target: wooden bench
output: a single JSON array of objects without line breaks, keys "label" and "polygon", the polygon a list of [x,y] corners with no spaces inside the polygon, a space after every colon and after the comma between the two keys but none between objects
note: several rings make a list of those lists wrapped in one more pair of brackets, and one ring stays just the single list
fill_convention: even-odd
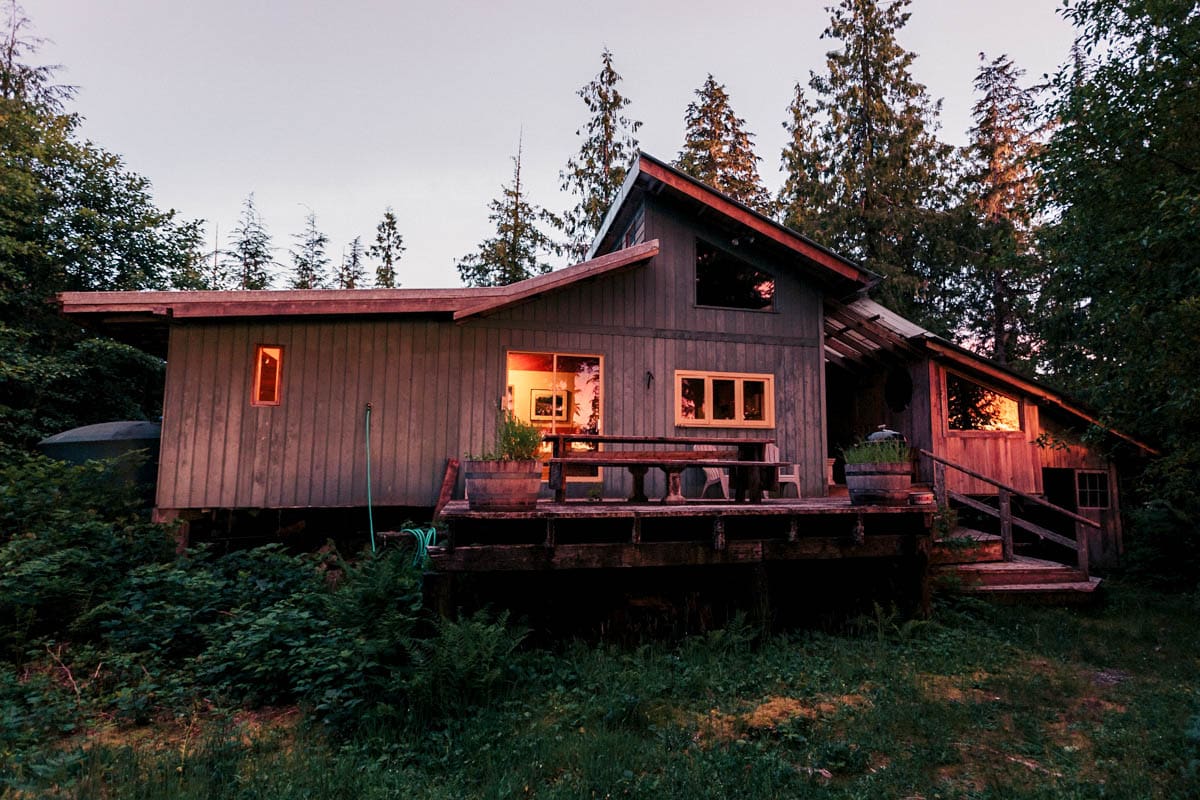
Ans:
[{"label": "wooden bench", "polygon": [[[600,467],[604,466],[623,467],[629,470],[633,481],[630,502],[647,502],[645,491],[645,475],[651,467],[663,469],[667,480],[667,490],[662,502],[669,504],[685,503],[681,490],[681,472],[688,467],[709,467],[730,470],[731,488],[735,501],[760,502],[764,489],[773,488],[778,469],[786,464],[765,461],[762,455],[769,440],[737,440],[706,437],[631,437],[559,434],[550,434],[544,438],[552,444],[553,455],[550,459],[550,484],[557,502],[565,501],[566,479],[573,466]],[[672,447],[691,445],[715,446],[722,449],[692,450],[671,449],[651,450],[577,450],[567,446],[574,442],[593,444],[651,444]]]}]

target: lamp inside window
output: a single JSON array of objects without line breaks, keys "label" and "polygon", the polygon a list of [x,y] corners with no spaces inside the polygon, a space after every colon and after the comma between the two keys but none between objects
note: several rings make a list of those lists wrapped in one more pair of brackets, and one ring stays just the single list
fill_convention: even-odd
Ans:
[{"label": "lamp inside window", "polygon": [[258,345],[255,352],[254,377],[251,404],[257,406],[275,406],[281,403],[282,366],[283,348],[278,345]]}]

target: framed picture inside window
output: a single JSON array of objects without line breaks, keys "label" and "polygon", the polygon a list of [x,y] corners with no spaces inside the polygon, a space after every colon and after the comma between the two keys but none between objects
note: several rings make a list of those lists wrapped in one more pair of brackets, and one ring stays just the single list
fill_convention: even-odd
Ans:
[{"label": "framed picture inside window", "polygon": [[569,392],[565,390],[533,389],[531,393],[530,405],[531,419],[537,421],[566,421],[569,417]]}]

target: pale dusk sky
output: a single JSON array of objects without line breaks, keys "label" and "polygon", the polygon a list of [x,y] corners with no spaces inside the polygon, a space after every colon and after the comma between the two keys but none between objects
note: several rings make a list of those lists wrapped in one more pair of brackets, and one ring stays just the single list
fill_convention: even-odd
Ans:
[{"label": "pale dusk sky", "polygon": [[[709,0],[582,3],[566,0],[413,2],[409,0],[24,0],[35,34],[47,38],[38,62],[63,64],[60,80],[80,87],[71,109],[84,116],[83,135],[124,158],[129,168],[151,179],[157,204],[206,221],[209,247],[216,228],[223,247],[246,196],[253,191],[283,265],[311,207],[335,263],[355,235],[369,244],[386,205],[395,208],[407,248],[398,270],[403,287],[459,285],[454,263],[492,232],[486,205],[510,179],[519,137],[524,141],[523,175],[532,201],[560,213],[575,202],[559,189],[558,173],[577,149],[587,111],[575,92],[598,73],[602,48],[612,49],[631,117],[641,120],[640,148],[665,160],[675,159],[683,140],[683,111],[709,72],[728,89],[733,107],[755,136],[761,174],[771,191],[780,186],[779,155],[786,137],[782,125],[795,83],[824,68],[826,2],[805,0],[734,3]],[[1059,0],[914,0],[900,43],[919,55],[912,70],[934,98],[943,98],[941,137],[955,144],[965,143],[980,52],[1010,55],[1031,83],[1066,60],[1073,30],[1057,13]]]}]

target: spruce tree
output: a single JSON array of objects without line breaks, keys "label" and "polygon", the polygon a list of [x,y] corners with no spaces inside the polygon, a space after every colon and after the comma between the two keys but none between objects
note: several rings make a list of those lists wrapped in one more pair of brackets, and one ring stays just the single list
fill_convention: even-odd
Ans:
[{"label": "spruce tree", "polygon": [[338,289],[352,289],[359,288],[365,274],[363,263],[364,252],[361,241],[361,237],[356,237],[350,244],[349,250],[344,252],[337,274],[336,284]]},{"label": "spruce tree", "polygon": [[513,184],[503,187],[501,197],[491,201],[489,219],[497,226],[495,235],[481,242],[476,252],[463,257],[456,265],[462,280],[467,286],[491,286],[506,285],[548,272],[552,269],[546,259],[560,250],[553,240],[539,228],[539,224],[562,227],[556,217],[528,200],[522,181],[521,147],[514,159]]},{"label": "spruce tree", "polygon": [[1030,351],[1029,336],[1039,276],[1039,259],[1033,242],[1034,230],[1031,205],[1036,187],[1033,165],[1039,145],[1033,120],[1036,100],[1033,91],[1020,85],[1023,72],[1004,54],[989,62],[981,52],[982,63],[974,84],[980,96],[973,108],[974,124],[967,153],[967,198],[975,225],[974,244],[962,285],[966,294],[963,324],[973,340],[1000,364],[1009,364],[1027,357]]},{"label": "spruce tree", "polygon": [[[940,102],[931,101],[924,86],[913,79],[910,68],[916,55],[899,46],[897,34],[909,20],[908,0],[843,0],[831,10],[831,20],[821,38],[839,41],[842,47],[826,53],[826,73],[812,75],[809,84],[815,95],[813,107],[820,118],[819,158],[825,170],[821,177],[827,196],[816,198],[820,206],[817,236],[827,245],[860,261],[867,267],[888,277],[878,292],[882,302],[944,332],[955,322],[938,311],[944,279],[928,246],[935,215],[949,207],[948,185],[942,170],[952,162],[953,150],[935,138]],[[786,224],[803,223],[795,197],[783,216]]]},{"label": "spruce tree", "polygon": [[395,267],[404,251],[403,236],[398,232],[396,215],[390,206],[385,209],[382,221],[377,225],[375,242],[367,250],[368,255],[380,261],[376,269],[375,286],[383,288],[393,288],[399,285]]},{"label": "spruce tree", "polygon": [[271,238],[255,205],[254,194],[250,193],[244,202],[241,214],[232,234],[232,239],[225,254],[227,268],[232,276],[233,288],[244,290],[260,290],[269,288],[271,278],[269,270],[273,263],[272,257]]},{"label": "spruce tree", "polygon": [[611,52],[607,48],[602,51],[602,69],[596,77],[577,92],[592,116],[586,125],[575,132],[584,138],[578,153],[568,161],[566,168],[560,172],[561,188],[578,197],[577,205],[563,215],[564,229],[568,237],[567,250],[576,261],[584,258],[592,239],[598,231],[625,178],[626,172],[637,150],[636,132],[642,124],[621,114],[630,101],[617,89],[622,77],[613,68]]},{"label": "spruce tree", "polygon": [[781,168],[785,175],[785,181],[777,199],[777,208],[785,224],[802,233],[820,240],[827,238],[826,232],[822,230],[823,216],[829,206],[829,185],[826,178],[827,158],[821,148],[818,136],[817,109],[808,100],[802,85],[798,82],[794,89],[794,97],[787,110],[788,118],[782,125],[788,134],[788,141],[783,151]]},{"label": "spruce tree", "polygon": [[738,201],[764,213],[771,213],[771,198],[761,182],[757,166],[759,159],[753,148],[753,135],[745,130],[745,121],[734,114],[725,86],[717,83],[710,72],[701,88],[696,91],[697,100],[689,104],[685,113],[685,142],[675,162],[676,167]]},{"label": "spruce tree", "polygon": [[317,228],[315,213],[310,211],[306,218],[305,228],[303,232],[293,236],[298,246],[290,252],[293,262],[293,274],[290,287],[294,289],[321,289],[327,287],[327,270],[330,260],[326,254],[325,249],[328,243],[328,237]]}]

